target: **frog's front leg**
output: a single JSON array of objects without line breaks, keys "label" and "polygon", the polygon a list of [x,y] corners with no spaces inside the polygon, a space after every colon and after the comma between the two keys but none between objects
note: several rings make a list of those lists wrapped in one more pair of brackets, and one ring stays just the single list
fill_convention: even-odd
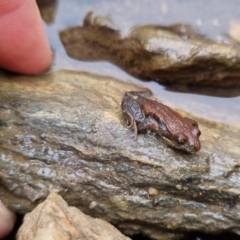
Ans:
[{"label": "frog's front leg", "polygon": [[145,115],[137,101],[131,96],[126,93],[125,93],[124,97],[123,97],[121,105],[122,109],[122,112],[127,122],[128,126],[128,128],[132,128],[133,126],[134,132],[134,140],[136,140],[138,134],[138,130],[137,123],[142,122],[144,121],[145,117]]}]

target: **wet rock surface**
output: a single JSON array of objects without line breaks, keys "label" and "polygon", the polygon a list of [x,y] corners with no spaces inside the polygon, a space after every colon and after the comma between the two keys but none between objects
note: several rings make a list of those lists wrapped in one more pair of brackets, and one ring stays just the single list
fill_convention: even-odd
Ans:
[{"label": "wet rock surface", "polygon": [[150,134],[140,134],[135,142],[133,132],[125,127],[120,106],[125,91],[139,90],[139,87],[110,78],[81,72],[61,71],[37,77],[24,77],[0,78],[0,198],[9,208],[19,213],[27,213],[46,198],[51,192],[57,192],[71,205],[79,208],[86,214],[111,222],[126,234],[142,233],[154,239],[178,239],[185,233],[193,230],[211,233],[230,231],[240,234],[239,223],[240,196],[239,148],[239,129],[208,122],[192,117],[198,121],[202,133],[201,137],[202,149],[198,154],[187,154],[174,150]]},{"label": "wet rock surface", "polygon": [[130,74],[140,79],[147,80],[154,80],[167,85],[182,85],[193,86],[216,87],[226,87],[235,88],[240,86],[239,75],[240,77],[240,47],[235,44],[228,44],[218,43],[198,34],[192,29],[190,25],[185,25],[180,23],[168,26],[148,25],[135,27],[128,36],[122,37],[119,30],[116,29],[112,21],[109,17],[99,16],[92,18],[93,13],[91,10],[85,17],[82,26],[73,27],[61,32],[60,37],[69,56],[75,59],[86,61],[98,61],[107,60],[119,66]]},{"label": "wet rock surface", "polygon": [[93,218],[83,213],[77,208],[68,206],[66,202],[56,193],[51,193],[45,201],[37,206],[32,212],[25,215],[23,224],[20,228],[17,235],[17,240],[41,240],[52,239],[57,240],[70,239],[89,240],[87,239],[98,240],[129,240],[131,239],[123,235],[109,223],[97,218]]}]

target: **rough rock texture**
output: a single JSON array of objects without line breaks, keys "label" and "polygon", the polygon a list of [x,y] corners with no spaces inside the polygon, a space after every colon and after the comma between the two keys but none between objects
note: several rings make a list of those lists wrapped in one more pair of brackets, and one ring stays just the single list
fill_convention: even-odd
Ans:
[{"label": "rough rock texture", "polygon": [[92,20],[92,12],[88,12],[83,22],[83,26],[72,27],[61,32],[60,37],[69,56],[76,59],[84,61],[92,61],[107,60],[119,66],[132,75],[140,79],[147,80],[154,80],[167,85],[177,85],[213,87],[231,87],[235,88],[240,86],[240,48],[237,46],[217,43],[195,33],[189,25],[177,24],[169,26],[148,25],[135,27],[127,37],[121,37],[120,30],[112,29],[110,17],[97,17]]},{"label": "rough rock texture", "polygon": [[78,209],[74,207],[69,207],[65,201],[56,193],[51,193],[45,201],[37,206],[32,212],[25,215],[23,224],[20,228],[17,235],[17,240],[44,240],[48,239],[61,240],[104,240],[129,240],[131,239],[121,234],[118,230],[108,223],[100,219],[94,218],[84,214]]},{"label": "rough rock texture", "polygon": [[124,91],[140,89],[130,84],[117,81],[115,79],[79,72],[62,71],[38,77],[12,77],[12,79],[0,77],[0,199],[14,211],[21,213],[29,212],[52,192],[57,192],[71,205],[79,208],[86,214],[109,221],[126,233],[136,233],[141,232],[155,239],[177,239],[182,233],[192,230],[215,233],[228,230],[240,234],[240,198],[240,172],[238,168],[240,159],[239,146],[240,130],[194,118],[198,122],[202,133],[201,137],[202,149],[198,154],[185,154],[169,147],[149,134],[140,134],[135,142],[132,130],[126,128],[123,122],[120,105]]}]

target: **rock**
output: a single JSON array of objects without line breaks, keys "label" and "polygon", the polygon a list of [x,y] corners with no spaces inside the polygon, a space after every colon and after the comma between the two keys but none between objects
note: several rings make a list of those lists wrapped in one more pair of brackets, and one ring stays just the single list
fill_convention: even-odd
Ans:
[{"label": "rock", "polygon": [[36,77],[0,77],[0,199],[12,210],[19,213],[27,213],[47,198],[51,192],[59,193],[70,205],[79,208],[86,214],[111,222],[123,232],[132,234],[143,233],[154,239],[176,239],[186,232],[195,231],[218,233],[224,231],[239,233],[240,209],[240,173],[238,169],[240,156],[239,147],[240,129],[205,121],[184,113],[184,115],[197,120],[202,133],[201,137],[202,149],[196,154],[187,154],[174,150],[150,134],[140,134],[134,142],[134,133],[126,127],[122,116],[120,104],[125,91],[139,90],[139,87],[110,78],[82,72],[61,71]]},{"label": "rock", "polygon": [[127,37],[122,37],[119,30],[114,29],[110,24],[113,22],[108,17],[95,17],[92,21],[92,16],[93,12],[89,12],[86,16],[83,22],[83,26],[72,27],[61,32],[60,35],[61,40],[69,56],[75,59],[86,61],[98,61],[107,60],[117,65],[132,75],[140,79],[147,80],[154,80],[164,84],[178,87],[183,86],[226,87],[235,88],[240,86],[240,48],[236,45],[230,45],[218,43],[196,33],[192,30],[190,26],[182,24],[176,24],[169,26],[148,25],[135,27]]},{"label": "rock", "polygon": [[57,6],[57,1],[55,0],[36,0],[37,4],[41,14],[42,19],[49,25],[53,23],[55,19]]},{"label": "rock", "polygon": [[78,209],[74,207],[69,207],[65,201],[56,193],[51,193],[45,201],[37,206],[32,212],[25,215],[23,223],[18,232],[17,236],[17,240],[44,240],[48,239],[61,240],[71,239],[86,240],[92,239],[93,240],[129,240],[131,239],[123,235],[115,228],[107,222],[100,219],[94,218],[84,214]]}]

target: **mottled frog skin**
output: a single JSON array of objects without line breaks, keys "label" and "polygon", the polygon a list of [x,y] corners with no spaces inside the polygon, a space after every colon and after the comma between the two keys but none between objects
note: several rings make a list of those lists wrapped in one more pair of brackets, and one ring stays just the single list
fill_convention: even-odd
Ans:
[{"label": "mottled frog skin", "polygon": [[192,153],[196,152],[200,150],[201,146],[199,139],[201,133],[198,127],[197,122],[191,119],[184,117],[177,112],[173,110],[167,106],[159,102],[150,99],[146,97],[150,94],[147,90],[146,92],[126,92],[123,98],[122,103],[122,111],[127,122],[129,128],[133,128],[135,135],[135,140],[137,138],[138,132],[146,132],[147,130],[151,130],[160,136],[164,137],[168,144],[174,148],[182,150],[188,152]]}]

